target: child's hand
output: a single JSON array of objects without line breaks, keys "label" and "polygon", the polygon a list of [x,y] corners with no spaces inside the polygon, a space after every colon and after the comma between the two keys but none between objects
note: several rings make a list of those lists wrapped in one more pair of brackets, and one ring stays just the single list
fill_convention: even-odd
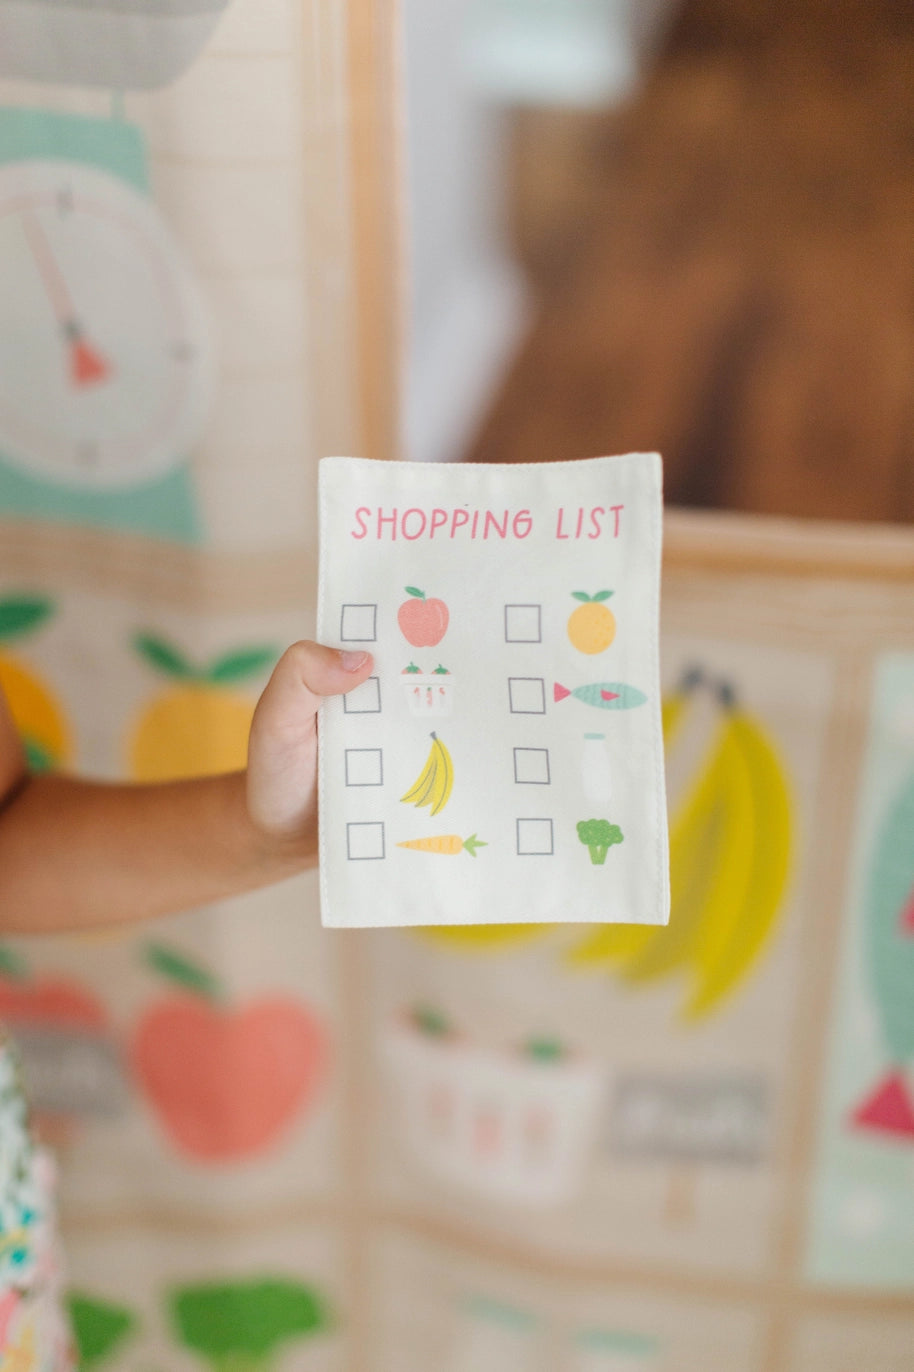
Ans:
[{"label": "child's hand", "polygon": [[317,852],[316,715],[322,697],[348,691],[369,677],[373,659],[365,652],[343,653],[307,641],[294,644],[279,661],[256,709],[250,735],[248,771],[143,785],[92,782],[62,775],[28,776],[24,755],[0,688],[0,929],[5,933],[56,933],[133,922],[207,904],[286,878],[312,863]]},{"label": "child's hand", "polygon": [[247,801],[250,818],[257,829],[270,840],[299,847],[306,854],[315,851],[317,840],[317,747],[316,716],[323,697],[347,692],[369,677],[373,663],[367,652],[343,652],[303,640],[288,649],[278,663],[256,709],[250,733],[247,781]]}]

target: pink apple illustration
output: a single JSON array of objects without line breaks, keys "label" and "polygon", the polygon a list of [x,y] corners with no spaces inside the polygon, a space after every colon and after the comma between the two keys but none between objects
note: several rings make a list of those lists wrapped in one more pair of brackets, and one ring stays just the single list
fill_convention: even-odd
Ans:
[{"label": "pink apple illustration", "polygon": [[259,1155],[272,1146],[319,1094],[327,1076],[329,1048],[325,1027],[307,1007],[286,996],[264,995],[236,1008],[226,1003],[214,978],[172,951],[155,945],[148,954],[155,968],[181,987],[152,1005],[136,1027],[131,1053],[135,1075],[170,1139],[184,1154],[199,1160],[230,1163]]},{"label": "pink apple illustration", "polygon": [[406,587],[405,590],[410,598],[401,605],[398,611],[398,622],[402,632],[409,643],[416,647],[436,646],[443,639],[449,623],[449,612],[445,602],[436,598],[427,598],[425,592],[415,587]]}]

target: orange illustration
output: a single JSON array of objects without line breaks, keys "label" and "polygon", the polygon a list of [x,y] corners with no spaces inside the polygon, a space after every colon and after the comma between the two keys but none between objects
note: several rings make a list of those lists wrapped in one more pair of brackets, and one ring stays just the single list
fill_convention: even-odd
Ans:
[{"label": "orange illustration", "polygon": [[616,621],[612,612],[604,602],[614,594],[612,590],[602,590],[592,595],[582,591],[571,592],[574,598],[582,603],[570,615],[567,626],[568,636],[573,646],[583,653],[591,655],[601,653],[613,643],[616,630]]},{"label": "orange illustration", "polygon": [[195,666],[181,651],[162,639],[145,633],[136,635],[134,646],[149,664],[174,684],[144,710],[129,742],[129,773],[138,781],[161,781],[241,770],[246,764],[248,737],[255,701],[231,688],[236,682],[260,673],[277,659],[278,653],[272,648],[248,648],[223,654],[206,667]]},{"label": "orange illustration", "polygon": [[59,705],[49,690],[31,669],[3,648],[5,644],[34,630],[53,614],[54,604],[49,599],[38,597],[12,597],[0,600],[0,684],[7,698],[14,723],[23,740],[30,766],[34,772],[66,766],[72,760],[73,746],[70,731]]}]

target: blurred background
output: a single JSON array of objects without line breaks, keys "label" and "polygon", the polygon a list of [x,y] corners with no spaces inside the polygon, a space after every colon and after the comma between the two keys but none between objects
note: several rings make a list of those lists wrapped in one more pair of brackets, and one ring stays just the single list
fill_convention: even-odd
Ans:
[{"label": "blurred background", "polygon": [[407,450],[421,460],[538,461],[654,447],[665,455],[667,499],[676,504],[857,520],[907,520],[914,512],[912,461],[914,138],[914,16],[903,0],[796,0],[443,0],[434,6],[405,0],[412,296],[405,412]]},{"label": "blurred background", "polygon": [[[242,766],[253,703],[283,645],[314,630],[317,461],[330,452],[427,461],[539,462],[648,449],[664,454],[667,508],[661,639],[674,905],[669,930],[575,926],[329,933],[320,928],[316,875],[119,935],[1,941],[0,1020],[17,1038],[39,1129],[56,1147],[80,1368],[97,1372],[914,1372],[914,391],[914,9],[902,0],[29,0],[0,0],[0,677],[34,766],[144,782]],[[606,739],[586,737],[581,766],[600,775]],[[12,1325],[18,1372],[30,1372],[28,1329]]]},{"label": "blurred background", "polygon": [[[552,1159],[556,1196],[548,1231],[515,1204],[479,1164],[441,1156],[409,1116],[413,1156],[463,1190],[466,1227],[502,1242],[503,1261],[484,1272],[444,1255],[423,1286],[464,1295],[456,1366],[680,1372],[687,1368],[914,1369],[914,1253],[891,1217],[906,1214],[914,1114],[908,1061],[914,1033],[912,963],[914,751],[914,592],[910,538],[877,525],[912,520],[914,500],[914,10],[897,0],[445,0],[404,2],[407,285],[402,447],[413,460],[528,463],[659,448],[668,510],[663,649],[673,904],[670,929],[652,937],[622,929],[558,949],[478,937],[476,964],[415,952],[389,979],[491,1046],[548,1024],[603,1072],[603,1106],[551,1102],[582,1150]],[[464,1071],[499,1097],[508,1131],[523,1082],[480,1047]],[[441,1051],[425,1047],[428,1089],[449,1080]],[[759,747],[735,762],[726,741],[745,726]],[[484,1218],[468,1198],[474,1188],[494,1198]],[[738,773],[744,765],[751,797],[740,810]],[[772,1305],[770,1282],[789,1298],[790,1312]],[[803,518],[790,535],[767,516]],[[740,512],[745,518],[715,523],[706,511]],[[891,565],[893,586],[864,583]]]}]

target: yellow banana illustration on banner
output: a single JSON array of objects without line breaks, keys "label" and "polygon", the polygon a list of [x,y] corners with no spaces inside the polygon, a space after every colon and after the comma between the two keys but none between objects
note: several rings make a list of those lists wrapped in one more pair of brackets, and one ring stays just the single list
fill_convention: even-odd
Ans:
[{"label": "yellow banana illustration on banner", "polygon": [[619,926],[596,929],[570,951],[573,965],[613,967],[620,979],[633,986],[648,984],[672,973],[691,973],[692,985],[683,1013],[694,1020],[710,1012],[741,981],[758,956],[782,906],[789,870],[792,845],[791,801],[781,762],[761,726],[737,703],[729,686],[717,687],[716,699],[707,696],[701,673],[691,673],[664,708],[664,726],[671,763],[689,730],[688,716],[697,706],[711,703],[710,734],[692,767],[681,803],[674,809],[670,838],[671,878],[671,914],[669,927],[659,929]]},{"label": "yellow banana illustration on banner", "polygon": [[695,945],[695,962],[701,973],[685,1011],[689,1018],[698,1018],[714,1006],[747,972],[759,954],[779,913],[788,881],[792,844],[791,800],[778,756],[760,726],[747,715],[736,711],[729,726],[737,749],[741,750],[750,782],[754,811],[751,851],[745,858],[751,864],[740,902],[704,921]]},{"label": "yellow banana illustration on banner", "polygon": [[[782,762],[763,726],[738,703],[730,686],[710,681],[701,669],[688,673],[662,704],[671,808],[670,844],[671,914],[669,926],[603,925],[592,928],[569,948],[565,958],[572,967],[610,970],[632,988],[648,985],[677,974],[690,980],[683,1014],[695,1021],[712,1012],[737,987],[757,961],[782,909],[793,849],[792,802]],[[496,953],[556,932],[556,925],[519,925],[424,929],[421,936],[460,950]]]},{"label": "yellow banana illustration on banner", "polygon": [[411,789],[401,797],[401,802],[412,804],[419,808],[429,806],[431,815],[437,815],[449,801],[454,781],[454,770],[450,753],[434,731],[431,735],[432,745],[423,771]]}]

